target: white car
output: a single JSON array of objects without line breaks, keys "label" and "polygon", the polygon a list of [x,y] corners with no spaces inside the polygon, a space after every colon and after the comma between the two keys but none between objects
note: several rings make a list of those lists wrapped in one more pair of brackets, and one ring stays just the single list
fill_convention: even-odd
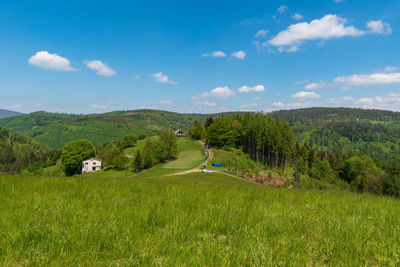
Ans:
[{"label": "white car", "polygon": [[203,169],[202,172],[205,173],[214,173],[214,171],[207,169]]}]

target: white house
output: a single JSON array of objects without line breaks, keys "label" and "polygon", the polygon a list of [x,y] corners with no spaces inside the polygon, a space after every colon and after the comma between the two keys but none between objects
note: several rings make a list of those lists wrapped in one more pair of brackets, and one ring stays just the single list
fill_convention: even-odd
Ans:
[{"label": "white house", "polygon": [[91,158],[84,160],[82,164],[82,173],[94,172],[102,169],[102,159],[94,158]]}]

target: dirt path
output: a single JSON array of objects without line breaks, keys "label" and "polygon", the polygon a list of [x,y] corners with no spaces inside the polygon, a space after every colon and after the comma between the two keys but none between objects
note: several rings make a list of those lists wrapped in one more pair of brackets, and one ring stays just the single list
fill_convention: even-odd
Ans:
[{"label": "dirt path", "polygon": [[[165,175],[167,176],[182,175],[190,173],[199,172],[203,171],[202,170],[203,165],[204,167],[204,162],[192,169],[186,170],[181,172]],[[209,149],[208,152],[209,154],[207,160],[207,164],[213,158],[213,154],[212,150]]]}]

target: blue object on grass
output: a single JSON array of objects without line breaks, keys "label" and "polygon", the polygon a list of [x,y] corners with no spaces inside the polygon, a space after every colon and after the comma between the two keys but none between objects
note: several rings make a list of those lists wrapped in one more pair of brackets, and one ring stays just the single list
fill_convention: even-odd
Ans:
[{"label": "blue object on grass", "polygon": [[220,163],[212,163],[212,166],[217,167],[222,167],[222,164]]}]

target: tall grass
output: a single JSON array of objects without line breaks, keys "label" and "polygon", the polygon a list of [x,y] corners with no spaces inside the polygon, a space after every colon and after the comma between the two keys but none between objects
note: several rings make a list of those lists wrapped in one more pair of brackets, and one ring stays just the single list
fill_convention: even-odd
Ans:
[{"label": "tall grass", "polygon": [[149,172],[130,178],[73,177],[67,178],[0,176],[0,264],[7,265],[169,265],[177,266],[232,265],[353,265],[400,265],[400,201],[395,199],[346,193],[280,189],[273,189],[250,183],[219,174],[208,175],[199,173],[166,177],[158,176],[158,169],[153,175]]}]

